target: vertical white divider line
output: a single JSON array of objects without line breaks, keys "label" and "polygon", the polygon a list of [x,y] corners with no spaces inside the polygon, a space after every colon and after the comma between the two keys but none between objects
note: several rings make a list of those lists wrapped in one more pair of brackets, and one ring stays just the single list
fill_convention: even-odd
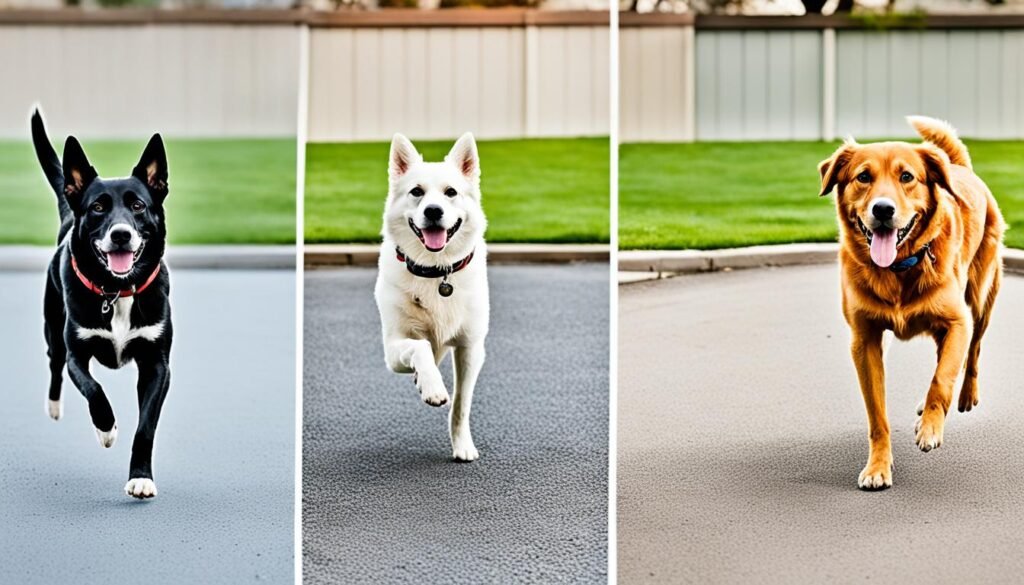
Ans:
[{"label": "vertical white divider line", "polygon": [[299,45],[296,147],[296,257],[295,273],[296,277],[295,322],[296,347],[295,356],[295,460],[293,505],[294,509],[293,546],[295,585],[302,585],[302,441],[303,419],[303,336],[304,296],[304,204],[306,145],[308,126],[310,29],[308,24],[301,24],[298,30],[298,41]]},{"label": "vertical white divider line", "polygon": [[822,34],[822,57],[823,61],[822,74],[822,139],[826,141],[834,141],[836,134],[836,73],[837,62],[836,39],[836,32],[834,28],[824,28]]},{"label": "vertical white divider line", "polygon": [[683,27],[684,85],[683,107],[684,117],[683,141],[690,142],[696,141],[696,36],[694,23]]},{"label": "vertical white divider line", "polygon": [[539,71],[540,67],[539,48],[539,30],[537,24],[528,24],[525,28],[525,40],[524,44],[525,54],[524,62],[525,66],[524,86],[525,96],[525,135],[529,138],[539,136]]},{"label": "vertical white divider line", "polygon": [[618,173],[619,107],[619,13],[617,0],[610,0],[609,25],[610,42],[609,67],[609,126],[609,218],[610,224],[609,241],[610,245],[609,266],[609,403],[608,512],[608,581],[610,585],[615,585],[617,581],[617,401],[618,316]]}]

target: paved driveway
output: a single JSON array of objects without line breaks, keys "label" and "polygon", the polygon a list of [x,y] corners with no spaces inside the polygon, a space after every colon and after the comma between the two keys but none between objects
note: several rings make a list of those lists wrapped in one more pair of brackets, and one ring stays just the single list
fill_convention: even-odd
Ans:
[{"label": "paved driveway", "polygon": [[565,266],[490,266],[492,318],[487,357],[473,401],[473,433],[482,458],[469,464],[452,463],[447,434],[447,406],[437,410],[421,403],[410,377],[389,373],[384,363],[377,312],[372,297],[375,269],[348,269],[306,273],[304,428],[304,575],[307,583],[607,583],[608,269],[606,263]]},{"label": "paved driveway", "polygon": [[42,333],[42,272],[0,272],[0,362],[4,367],[4,399],[0,419],[0,583],[51,585],[57,583],[234,584],[251,582],[289,584],[293,582],[293,513],[295,380],[294,271],[174,271],[171,281],[175,333],[171,387],[159,426],[153,466],[160,496],[150,501],[133,501],[122,492],[127,477],[132,437],[138,417],[134,365],[115,372],[94,366],[118,417],[121,434],[111,450],[99,447],[84,400],[65,375],[65,417],[56,423],[43,414],[49,376]]},{"label": "paved driveway", "polygon": [[867,454],[866,419],[848,349],[849,333],[840,313],[836,265],[700,275],[621,287],[618,525],[620,583],[1019,583],[1024,569],[1024,459],[1024,369],[1019,332],[1024,319],[1024,279],[1007,277],[982,353],[980,408],[966,414],[951,412],[942,448],[924,455],[913,443],[916,404],[926,392],[935,362],[934,343],[925,339],[893,344],[887,358],[888,402],[895,454],[894,488],[878,493],[859,492],[855,484]]}]

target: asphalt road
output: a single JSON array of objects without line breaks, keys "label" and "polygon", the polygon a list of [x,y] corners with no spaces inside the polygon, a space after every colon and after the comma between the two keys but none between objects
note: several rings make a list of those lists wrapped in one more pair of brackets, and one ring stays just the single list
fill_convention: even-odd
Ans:
[{"label": "asphalt road", "polygon": [[293,522],[295,378],[294,271],[174,271],[172,276],[172,301],[175,335],[171,359],[172,382],[158,430],[153,463],[159,497],[148,501],[134,501],[122,492],[128,473],[132,437],[138,418],[134,365],[114,372],[97,365],[92,370],[106,391],[119,421],[120,437],[111,449],[102,449],[97,442],[84,399],[65,376],[65,413],[58,423],[43,414],[49,376],[42,333],[42,272],[0,273],[0,352],[5,390],[0,425],[0,583],[51,585],[57,583],[233,584],[251,582],[289,584],[293,582]]},{"label": "asphalt road", "polygon": [[1024,448],[1024,368],[1018,335],[1024,306],[1024,279],[1007,277],[982,352],[979,407],[967,414],[950,412],[942,448],[925,455],[913,444],[916,403],[925,395],[936,362],[932,341],[894,342],[887,356],[888,404],[895,458],[894,488],[873,494],[857,490],[856,481],[867,455],[866,418],[848,348],[849,334],[840,312],[836,265],[700,275],[620,288],[620,358],[618,460],[618,542],[619,583],[1019,583],[1024,566],[1024,466],[1020,454]]},{"label": "asphalt road", "polygon": [[[305,293],[303,489],[304,578],[306,583],[607,583],[608,325],[608,268],[605,263],[565,266],[490,266],[492,318],[486,360],[473,400],[473,435],[482,457],[473,463],[452,463],[447,431],[447,406],[436,409],[421,403],[410,377],[391,373],[385,366],[377,313],[372,296],[375,269],[353,269],[307,272]],[[451,387],[450,367],[445,366],[446,383]]]}]

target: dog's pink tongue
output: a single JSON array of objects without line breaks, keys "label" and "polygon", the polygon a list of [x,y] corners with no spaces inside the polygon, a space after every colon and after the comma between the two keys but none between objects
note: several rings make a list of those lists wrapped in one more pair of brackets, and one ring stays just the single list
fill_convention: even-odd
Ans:
[{"label": "dog's pink tongue", "polygon": [[110,269],[117,274],[125,274],[129,272],[133,266],[134,262],[134,254],[129,251],[108,252],[107,257]]},{"label": "dog's pink tongue", "polygon": [[429,228],[421,230],[425,244],[428,249],[436,251],[441,249],[447,244],[447,234],[445,228]]},{"label": "dog's pink tongue", "polygon": [[872,240],[870,248],[870,254],[874,263],[880,267],[885,268],[889,267],[896,259],[897,235],[896,230],[879,230],[872,233]]}]

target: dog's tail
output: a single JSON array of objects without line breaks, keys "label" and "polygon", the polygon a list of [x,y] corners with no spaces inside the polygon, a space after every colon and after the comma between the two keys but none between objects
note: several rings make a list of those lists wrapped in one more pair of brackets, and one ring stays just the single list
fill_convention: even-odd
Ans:
[{"label": "dog's tail", "polygon": [[907,121],[918,133],[922,138],[936,145],[947,154],[951,162],[968,168],[972,168],[971,160],[966,147],[959,138],[956,131],[948,122],[924,116],[908,116]]},{"label": "dog's tail", "polygon": [[38,107],[36,107],[31,118],[31,129],[33,142],[37,158],[42,168],[48,182],[56,195],[61,223],[71,217],[72,213],[64,194],[64,185],[63,166],[47,135],[43,119]]}]

